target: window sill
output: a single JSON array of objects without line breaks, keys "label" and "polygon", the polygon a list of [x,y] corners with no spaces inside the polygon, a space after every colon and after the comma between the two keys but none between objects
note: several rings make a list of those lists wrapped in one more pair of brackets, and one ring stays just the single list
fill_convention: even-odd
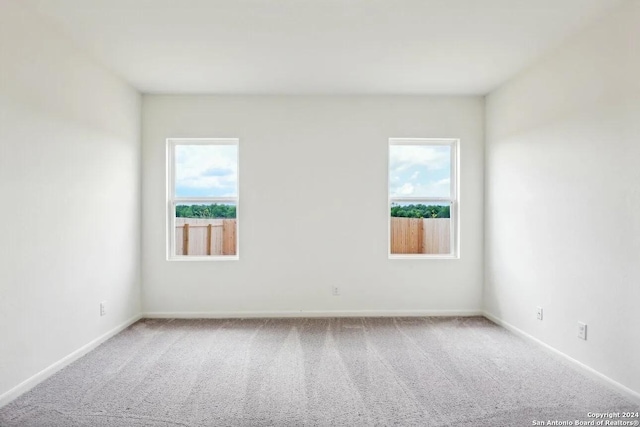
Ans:
[{"label": "window sill", "polygon": [[195,261],[210,261],[208,262],[217,261],[238,261],[240,256],[236,255],[237,256],[180,256],[168,257],[166,261],[177,261],[179,262],[184,261],[188,262]]},{"label": "window sill", "polygon": [[460,255],[429,255],[407,254],[403,254],[397,255],[389,254],[387,259],[393,260],[397,260],[395,259],[402,260],[456,260],[460,259]]}]

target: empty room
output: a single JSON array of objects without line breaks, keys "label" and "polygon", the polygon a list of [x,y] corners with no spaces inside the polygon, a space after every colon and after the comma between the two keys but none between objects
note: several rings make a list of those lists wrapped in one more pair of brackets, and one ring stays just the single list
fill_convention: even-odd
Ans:
[{"label": "empty room", "polygon": [[640,422],[640,0],[0,0],[0,427],[149,426],[638,426]]}]

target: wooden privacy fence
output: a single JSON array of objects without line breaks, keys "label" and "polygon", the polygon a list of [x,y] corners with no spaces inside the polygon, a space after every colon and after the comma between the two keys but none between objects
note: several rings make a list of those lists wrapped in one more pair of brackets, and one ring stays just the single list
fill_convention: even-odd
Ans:
[{"label": "wooden privacy fence", "polygon": [[[175,238],[177,255],[192,255],[196,256],[217,255],[236,255],[236,244],[237,224],[236,219],[210,219],[176,218]],[[449,254],[451,250],[450,243],[450,218],[407,218],[391,217],[391,254]]]},{"label": "wooden privacy fence", "polygon": [[202,256],[211,255],[236,255],[236,238],[237,228],[236,219],[205,219],[183,218],[176,218],[175,233],[176,255],[198,255]]},{"label": "wooden privacy fence", "polygon": [[391,254],[449,254],[451,250],[450,227],[450,218],[411,218],[391,217]]}]

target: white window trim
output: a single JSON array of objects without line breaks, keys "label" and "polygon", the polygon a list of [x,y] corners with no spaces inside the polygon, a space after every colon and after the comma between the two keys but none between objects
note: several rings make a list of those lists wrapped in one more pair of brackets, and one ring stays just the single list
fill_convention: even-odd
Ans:
[{"label": "white window trim", "polygon": [[[239,260],[240,250],[240,222],[239,218],[240,214],[239,192],[240,186],[239,178],[240,158],[239,138],[166,138],[166,145],[166,196],[167,217],[166,226],[166,256],[168,261],[228,261]],[[236,180],[238,193],[236,197],[175,197],[175,149],[176,145],[236,145],[238,149]],[[180,203],[235,203],[236,209],[236,255],[187,256],[175,254],[175,206]]]},{"label": "white window trim", "polygon": [[[387,170],[387,194],[388,198],[386,207],[388,232],[387,242],[389,259],[429,259],[434,260],[441,259],[460,259],[460,248],[459,195],[459,154],[460,140],[452,138],[390,138],[387,150],[388,161]],[[427,197],[391,197],[390,154],[390,147],[394,145],[442,145],[451,147],[451,185],[449,198]],[[439,203],[446,202],[450,203],[451,236],[451,253],[442,255],[438,254],[391,254],[391,214],[390,212],[391,204],[395,202],[406,202]]]}]

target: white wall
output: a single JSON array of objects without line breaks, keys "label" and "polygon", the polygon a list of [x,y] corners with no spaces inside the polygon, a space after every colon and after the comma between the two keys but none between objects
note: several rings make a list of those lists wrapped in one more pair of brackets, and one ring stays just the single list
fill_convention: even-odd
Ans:
[{"label": "white wall", "polygon": [[[143,305],[145,313],[190,315],[326,313],[428,311],[478,311],[481,307],[482,269],[483,129],[483,99],[479,97],[425,97],[243,96],[143,96]],[[169,137],[240,137],[240,261],[212,262],[166,261],[165,256],[165,139]],[[461,260],[387,260],[387,146],[389,137],[457,137],[461,139],[461,207],[462,225]],[[331,285],[339,285],[342,296],[331,296]]]},{"label": "white wall", "polygon": [[[140,199],[140,95],[82,54],[38,16],[23,9],[20,2],[0,0],[0,237],[0,403],[11,396],[17,385],[134,316],[140,313]],[[108,315],[99,317],[99,303],[108,300]]]},{"label": "white wall", "polygon": [[[588,28],[489,96],[487,100],[485,301],[488,312],[632,389],[640,391],[640,170],[640,1],[629,1],[599,22]],[[582,341],[576,337],[578,320],[588,323],[588,341]],[[544,308],[544,321],[536,321],[535,308],[538,304]]]}]

